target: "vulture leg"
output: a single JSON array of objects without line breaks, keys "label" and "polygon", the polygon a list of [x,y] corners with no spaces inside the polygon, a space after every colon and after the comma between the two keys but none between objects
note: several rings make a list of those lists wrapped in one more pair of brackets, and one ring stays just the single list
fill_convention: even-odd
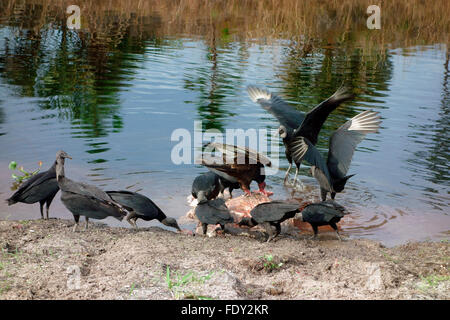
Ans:
[{"label": "vulture leg", "polygon": [[273,192],[267,191],[265,190],[266,184],[267,183],[263,182],[259,184],[258,183],[259,189],[259,191],[258,192],[263,194],[267,196],[269,196],[273,195]]},{"label": "vulture leg", "polygon": [[222,187],[224,186],[220,183],[219,195],[222,195],[223,198],[225,198],[225,193],[224,195],[225,187]]},{"label": "vulture leg", "polygon": [[337,225],[333,222],[334,223],[330,223],[330,226],[335,230],[337,237],[341,242],[342,240],[342,239],[339,233]]},{"label": "vulture leg", "polygon": [[266,242],[270,242],[272,240],[276,237],[276,233],[273,232],[272,225],[268,222],[264,222],[262,225],[266,231],[269,237],[268,238]]},{"label": "vulture leg", "polygon": [[336,192],[331,192],[331,199],[333,199],[334,201],[336,194]]},{"label": "vulture leg", "polygon": [[251,192],[249,188],[249,187],[242,185],[241,186],[242,188],[245,193],[246,196],[251,196]]},{"label": "vulture leg", "polygon": [[[300,166],[297,166],[295,176],[293,182],[293,186],[295,187],[297,183],[297,180],[299,169]],[[302,191],[304,188],[304,186],[301,180],[299,179],[298,178],[298,182],[301,188]]]},{"label": "vulture leg", "polygon": [[296,183],[297,182],[297,178],[299,169],[298,166],[297,166],[293,182],[294,187]]},{"label": "vulture leg", "polygon": [[276,223],[275,225],[276,229],[276,233],[274,237],[274,238],[278,236],[281,232],[281,227],[280,223]]},{"label": "vulture leg", "polygon": [[50,197],[52,198],[48,198],[46,201],[46,220],[50,219],[49,218],[49,208],[51,204],[54,197]]},{"label": "vulture leg", "polygon": [[46,200],[42,200],[41,202],[40,200],[40,207],[41,219],[44,219],[43,208],[45,201]]},{"label": "vulture leg", "polygon": [[286,172],[284,179],[284,184],[287,184],[289,174],[292,167],[292,162],[291,164],[290,162],[289,167]]},{"label": "vulture leg", "polygon": [[225,233],[225,225],[221,224],[218,225],[220,225],[220,229],[218,230],[221,230],[221,234],[224,235]]},{"label": "vulture leg", "polygon": [[203,235],[206,235],[207,231],[207,226],[209,226],[205,223],[202,223],[202,227]]},{"label": "vulture leg", "polygon": [[79,220],[80,216],[78,215],[74,215],[74,219],[75,223],[73,228],[73,232],[76,232],[77,231],[78,223],[79,225]]},{"label": "vulture leg", "polygon": [[312,225],[313,231],[314,231],[314,235],[313,235],[312,239],[317,240],[318,238],[318,226],[316,225]]},{"label": "vulture leg", "polygon": [[135,228],[137,228],[136,222],[137,216],[135,212],[133,211],[129,213],[126,218],[127,222]]},{"label": "vulture leg", "polygon": [[321,197],[322,201],[326,201],[328,191],[326,189],[320,188],[321,193]]},{"label": "vulture leg", "polygon": [[85,226],[85,230],[88,230],[89,220],[89,219],[86,215],[85,219],[86,223]]}]

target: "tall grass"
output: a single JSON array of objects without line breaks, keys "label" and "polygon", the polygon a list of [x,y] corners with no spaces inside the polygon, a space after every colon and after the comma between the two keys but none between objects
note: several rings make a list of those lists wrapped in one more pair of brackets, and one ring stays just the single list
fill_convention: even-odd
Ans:
[{"label": "tall grass", "polygon": [[[450,31],[450,20],[445,12],[450,12],[450,0],[427,0],[329,0],[198,0],[77,0],[2,0],[0,4],[0,23],[18,26],[29,29],[37,35],[44,25],[51,23],[63,26],[67,17],[65,11],[68,5],[75,4],[80,5],[82,17],[82,32],[89,33],[91,41],[102,42],[105,38],[118,41],[125,36],[144,38],[155,36],[173,36],[186,35],[192,37],[198,36],[211,40],[222,37],[233,40],[260,41],[270,41],[281,38],[288,39],[313,46],[341,45],[348,41],[368,49],[375,47],[382,50],[388,47],[402,47],[420,44],[448,43]],[[381,7],[381,30],[368,30],[366,26],[367,7],[373,3]]]}]

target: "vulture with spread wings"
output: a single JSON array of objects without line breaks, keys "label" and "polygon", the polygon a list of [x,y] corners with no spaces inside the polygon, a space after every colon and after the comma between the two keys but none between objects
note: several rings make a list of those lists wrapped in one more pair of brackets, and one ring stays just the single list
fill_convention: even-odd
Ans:
[{"label": "vulture with spread wings", "polygon": [[301,163],[301,159],[292,155],[296,150],[292,142],[299,137],[305,138],[314,146],[317,142],[318,136],[321,129],[329,114],[339,106],[343,102],[352,98],[353,94],[348,92],[348,89],[344,87],[339,88],[333,95],[318,105],[306,114],[296,110],[281,98],[274,94],[266,90],[253,86],[249,86],[247,90],[252,101],[259,103],[262,107],[276,117],[280,123],[279,132],[284,144],[286,157],[289,162],[289,167],[286,173],[284,181],[286,182],[290,171],[292,167],[292,162],[295,162],[297,168],[294,180],[294,185],[296,181]]},{"label": "vulture with spread wings", "polygon": [[311,164],[311,173],[319,183],[320,187],[322,201],[326,200],[327,194],[331,192],[331,199],[335,198],[336,193],[342,192],[348,179],[354,175],[347,175],[347,174],[356,146],[363,140],[368,133],[376,133],[380,127],[381,122],[379,113],[371,110],[367,110],[357,115],[338,128],[332,135],[330,139],[328,157],[326,162],[315,147],[306,137],[301,136],[295,137],[291,143],[292,156],[295,162],[300,162],[304,160]]}]

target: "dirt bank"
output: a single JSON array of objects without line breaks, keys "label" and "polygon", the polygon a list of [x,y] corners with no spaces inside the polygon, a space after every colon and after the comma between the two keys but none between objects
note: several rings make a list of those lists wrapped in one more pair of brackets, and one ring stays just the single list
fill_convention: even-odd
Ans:
[{"label": "dirt bank", "polygon": [[284,234],[274,243],[265,243],[249,237],[228,235],[213,237],[191,236],[154,228],[140,229],[136,231],[126,228],[112,228],[97,224],[87,231],[71,232],[72,221],[53,219],[47,221],[0,221],[0,299],[172,299],[176,298],[219,299],[450,299],[449,242],[412,243],[392,248],[386,248],[375,242],[366,240],[336,241],[334,236],[322,235],[319,241],[297,238]]}]

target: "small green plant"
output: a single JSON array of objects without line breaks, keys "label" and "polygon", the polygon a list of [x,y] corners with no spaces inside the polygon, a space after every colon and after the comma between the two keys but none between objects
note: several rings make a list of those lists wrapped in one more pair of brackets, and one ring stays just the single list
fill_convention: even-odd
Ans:
[{"label": "small green plant", "polygon": [[11,289],[11,285],[10,281],[4,280],[0,280],[0,294],[2,294],[10,290]]},{"label": "small green plant", "polygon": [[276,263],[275,264],[273,255],[267,254],[266,256],[265,254],[263,258],[264,262],[264,268],[268,270],[272,270],[280,268],[283,264],[282,262],[278,263]]},{"label": "small green plant", "polygon": [[193,274],[191,271],[184,275],[181,275],[177,272],[175,272],[174,277],[171,277],[171,274],[170,267],[167,266],[166,271],[166,282],[168,286],[168,287],[171,291],[174,287],[180,287],[190,282]]},{"label": "small green plant", "polygon": [[190,283],[196,282],[203,283],[211,278],[214,273],[213,271],[204,276],[200,276],[192,271],[190,271],[183,275],[177,272],[171,272],[169,266],[166,267],[166,276],[165,281],[169,289],[172,293],[176,299],[179,299],[183,294],[185,298],[189,297],[201,300],[208,300],[213,299],[207,296],[197,295],[193,293],[185,294],[182,289],[182,288]]},{"label": "small green plant", "polygon": [[23,181],[38,173],[40,170],[41,165],[42,167],[42,161],[38,161],[39,167],[39,168],[35,170],[30,172],[24,169],[23,166],[17,167],[17,162],[12,160],[9,164],[9,169],[13,171],[12,175],[11,176],[16,182],[20,184]]},{"label": "small green plant", "polygon": [[134,282],[131,286],[131,287],[129,291],[129,295],[131,296],[134,291],[136,287],[135,283]]},{"label": "small green plant", "polygon": [[183,297],[186,299],[204,300],[215,300],[212,297],[199,295],[193,294],[187,294]]},{"label": "small green plant", "polygon": [[423,276],[421,277],[422,281],[426,283],[428,286],[429,287],[434,287],[438,286],[441,282],[450,281],[450,276],[446,275],[428,275],[430,276],[423,277]]},{"label": "small green plant", "polygon": [[398,260],[393,258],[392,256],[385,252],[382,252],[383,256],[388,260],[396,264],[400,263],[399,262]]}]

